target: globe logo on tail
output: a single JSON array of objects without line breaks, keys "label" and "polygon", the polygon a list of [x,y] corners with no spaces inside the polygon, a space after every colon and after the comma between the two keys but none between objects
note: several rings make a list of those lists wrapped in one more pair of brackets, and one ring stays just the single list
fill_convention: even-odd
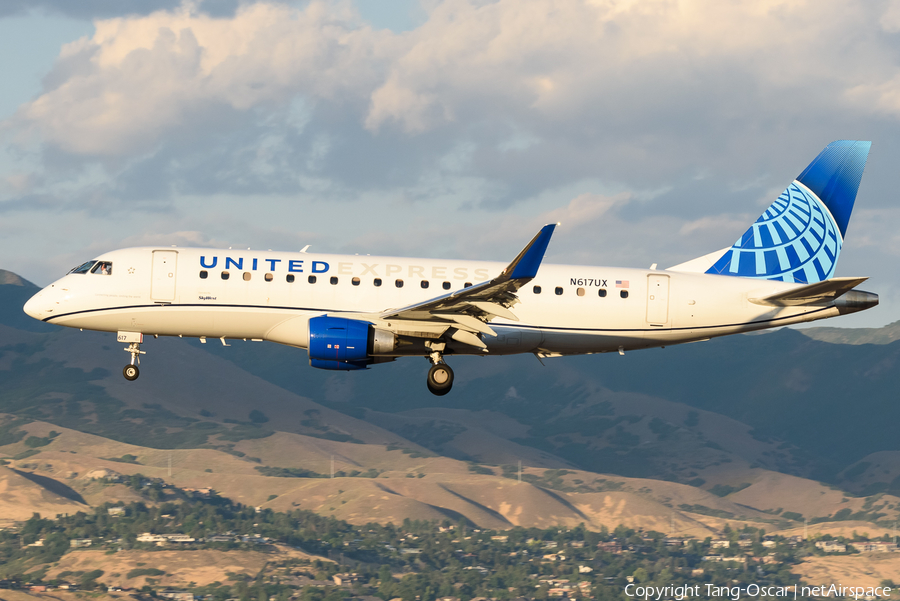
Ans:
[{"label": "globe logo on tail", "polygon": [[725,254],[716,263],[708,273],[778,280],[805,284],[832,278],[842,245],[841,234],[828,208],[806,187],[795,180]]}]

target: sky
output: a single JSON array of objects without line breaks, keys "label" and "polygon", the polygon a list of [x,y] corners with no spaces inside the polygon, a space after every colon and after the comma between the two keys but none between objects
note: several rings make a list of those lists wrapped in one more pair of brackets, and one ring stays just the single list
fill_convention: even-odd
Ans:
[{"label": "sky", "polygon": [[544,223],[561,222],[546,256],[549,263],[667,267],[731,245],[829,141],[841,139],[872,140],[872,149],[835,275],[872,277],[861,288],[881,295],[879,308],[827,322],[838,327],[877,327],[900,319],[900,208],[895,200],[900,160],[900,0],[729,0],[491,0],[345,0],[341,1],[157,0],[126,4],[116,0],[2,0],[0,18],[0,266],[44,286],[78,264],[108,250],[135,245],[225,246],[360,254],[510,260]]}]

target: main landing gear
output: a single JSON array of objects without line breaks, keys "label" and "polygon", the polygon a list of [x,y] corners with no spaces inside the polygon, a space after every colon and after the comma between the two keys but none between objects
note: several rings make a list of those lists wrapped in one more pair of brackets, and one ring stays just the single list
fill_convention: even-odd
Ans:
[{"label": "main landing gear", "polygon": [[138,366],[140,362],[140,354],[146,354],[146,352],[140,350],[140,343],[132,342],[125,349],[125,351],[131,354],[131,362],[123,368],[123,374],[126,380],[133,381],[137,379],[140,374]]},{"label": "main landing gear", "polygon": [[432,351],[429,357],[432,365],[428,372],[426,383],[429,390],[432,394],[439,396],[445,395],[451,390],[454,378],[453,370],[444,362],[442,354],[445,347],[444,343],[432,343],[428,345]]}]

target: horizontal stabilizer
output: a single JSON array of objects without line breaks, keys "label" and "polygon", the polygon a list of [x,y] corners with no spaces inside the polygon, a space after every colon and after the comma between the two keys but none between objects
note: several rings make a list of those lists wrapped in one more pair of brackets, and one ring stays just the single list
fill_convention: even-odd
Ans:
[{"label": "horizontal stabilizer", "polygon": [[747,299],[753,304],[779,307],[826,304],[832,302],[869,278],[867,277],[845,277],[843,278],[834,278],[820,282],[805,285],[782,292],[759,298],[753,298]]}]

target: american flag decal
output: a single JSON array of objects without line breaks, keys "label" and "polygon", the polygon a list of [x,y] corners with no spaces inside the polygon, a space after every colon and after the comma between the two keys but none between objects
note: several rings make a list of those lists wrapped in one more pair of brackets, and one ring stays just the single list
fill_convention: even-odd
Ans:
[{"label": "american flag decal", "polygon": [[628,288],[629,286],[629,281],[627,280],[616,280],[616,287],[619,288]]}]

